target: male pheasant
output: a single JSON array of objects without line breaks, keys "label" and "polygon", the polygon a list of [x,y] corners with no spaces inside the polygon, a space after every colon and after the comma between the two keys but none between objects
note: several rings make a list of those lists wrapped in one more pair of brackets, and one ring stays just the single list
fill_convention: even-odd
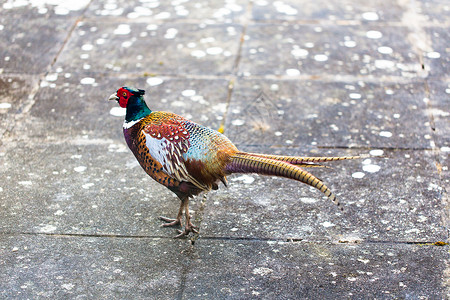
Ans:
[{"label": "male pheasant", "polygon": [[198,124],[170,112],[150,111],[143,98],[144,90],[127,87],[122,87],[110,96],[109,100],[116,100],[122,108],[126,108],[126,113],[123,129],[126,142],[140,164],[147,174],[161,184],[167,187],[179,197],[181,202],[177,216],[174,220],[164,217],[159,218],[166,222],[163,226],[170,226],[181,225],[182,216],[184,210],[186,219],[184,232],[180,230],[176,237],[187,236],[190,232],[197,233],[197,228],[191,223],[188,205],[189,198],[202,192],[217,189],[219,180],[227,186],[226,176],[235,173],[256,173],[264,175],[280,176],[300,181],[316,188],[339,206],[336,197],[322,181],[300,167],[318,167],[320,162],[325,162],[360,158],[360,156],[332,157],[298,157],[258,154],[239,151],[233,143],[221,133]]}]

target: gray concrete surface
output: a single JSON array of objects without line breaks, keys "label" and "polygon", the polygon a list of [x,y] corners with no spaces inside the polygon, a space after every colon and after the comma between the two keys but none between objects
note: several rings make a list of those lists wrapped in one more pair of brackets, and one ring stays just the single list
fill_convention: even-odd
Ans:
[{"label": "gray concrete surface", "polygon": [[[185,1],[123,1],[31,1],[5,0],[0,7],[0,299],[316,299],[371,298],[450,299],[448,171],[450,146],[450,103],[449,52],[450,4],[446,1],[328,1],[263,0]],[[151,109],[172,111],[213,128],[223,127],[226,135],[245,151],[299,155],[352,155],[371,152],[376,158],[331,164],[332,168],[311,170],[334,190],[345,208],[343,213],[315,190],[290,180],[252,175],[237,175],[229,177],[230,186],[191,201],[194,223],[200,226],[200,235],[193,246],[190,239],[174,240],[175,229],[161,228],[158,215],[174,216],[179,205],[175,195],[146,176],[126,147],[122,134],[122,111],[105,99],[123,84],[146,89],[146,99]]]}]

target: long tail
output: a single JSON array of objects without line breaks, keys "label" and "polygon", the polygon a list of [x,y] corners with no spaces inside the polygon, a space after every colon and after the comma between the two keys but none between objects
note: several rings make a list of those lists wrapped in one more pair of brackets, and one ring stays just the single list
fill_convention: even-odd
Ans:
[{"label": "long tail", "polygon": [[302,167],[326,167],[318,163],[337,161],[345,160],[360,159],[370,157],[370,155],[349,156],[331,157],[312,157],[292,156],[270,155],[265,154],[251,153],[246,153],[248,155],[282,161],[295,165]]},{"label": "long tail", "polygon": [[308,172],[302,169],[296,164],[281,160],[274,159],[270,157],[282,157],[286,158],[286,156],[270,156],[266,157],[261,155],[242,152],[238,152],[231,157],[229,162],[226,167],[226,171],[229,173],[256,173],[264,175],[268,175],[284,177],[299,181],[314,187],[323,193],[338,206],[341,206],[335,195],[323,182]]}]

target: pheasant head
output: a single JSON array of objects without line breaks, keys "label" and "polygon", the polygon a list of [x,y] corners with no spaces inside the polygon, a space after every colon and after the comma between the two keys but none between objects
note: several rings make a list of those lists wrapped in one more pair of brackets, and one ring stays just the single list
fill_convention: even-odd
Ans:
[{"label": "pheasant head", "polygon": [[122,108],[126,108],[126,114],[125,118],[126,122],[135,121],[141,119],[151,113],[151,111],[146,104],[143,98],[145,91],[141,89],[138,89],[130,87],[122,87],[119,89],[109,97],[109,100],[116,100]]}]

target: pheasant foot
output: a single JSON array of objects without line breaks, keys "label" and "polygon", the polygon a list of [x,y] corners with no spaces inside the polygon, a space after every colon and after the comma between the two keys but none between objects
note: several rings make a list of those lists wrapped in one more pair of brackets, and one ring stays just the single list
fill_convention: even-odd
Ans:
[{"label": "pheasant foot", "polygon": [[177,230],[179,234],[174,237],[175,238],[181,238],[189,235],[190,232],[197,234],[199,233],[198,231],[198,227],[193,225],[192,223],[188,224],[187,224],[184,230],[185,231],[179,230]]},{"label": "pheasant foot", "polygon": [[159,219],[167,223],[162,224],[161,227],[169,227],[181,225],[181,218],[174,219],[165,217],[164,216],[160,216]]}]

